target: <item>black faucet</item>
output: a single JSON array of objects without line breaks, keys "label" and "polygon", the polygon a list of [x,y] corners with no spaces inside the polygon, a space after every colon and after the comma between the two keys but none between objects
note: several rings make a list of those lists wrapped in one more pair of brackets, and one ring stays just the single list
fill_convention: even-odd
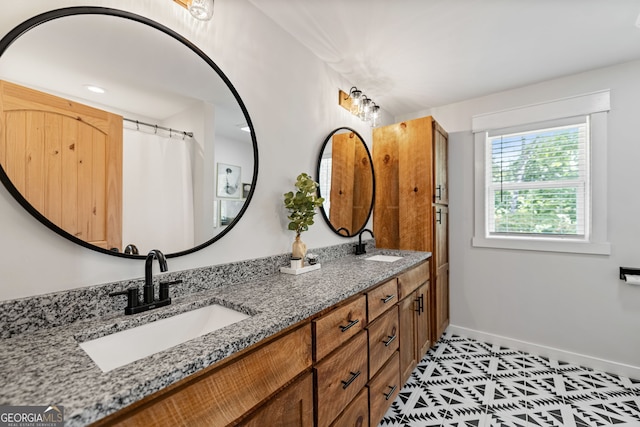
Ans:
[{"label": "black faucet", "polygon": [[170,286],[182,283],[182,280],[177,280],[170,282],[161,282],[159,285],[159,298],[155,301],[155,290],[153,282],[152,269],[153,260],[157,259],[159,263],[161,272],[165,272],[168,270],[166,258],[161,251],[155,249],[150,251],[145,260],[145,283],[143,287],[143,300],[142,305],[139,300],[139,292],[138,288],[131,288],[123,291],[110,293],[109,296],[127,295],[127,305],[125,308],[125,314],[129,315],[138,313],[165,306],[171,304],[171,299],[169,296],[169,288]]},{"label": "black faucet", "polygon": [[366,243],[362,243],[362,233],[367,232],[372,236],[370,237],[374,238],[373,232],[369,229],[363,229],[359,234],[359,240],[358,244],[354,246],[355,248],[355,254],[357,255],[361,255],[366,253]]},{"label": "black faucet", "polygon": [[143,300],[145,304],[149,304],[153,303],[155,291],[153,282],[152,267],[154,258],[158,260],[161,272],[166,272],[168,269],[166,258],[162,252],[156,249],[152,249],[148,254],[145,261],[145,283],[143,289]]}]

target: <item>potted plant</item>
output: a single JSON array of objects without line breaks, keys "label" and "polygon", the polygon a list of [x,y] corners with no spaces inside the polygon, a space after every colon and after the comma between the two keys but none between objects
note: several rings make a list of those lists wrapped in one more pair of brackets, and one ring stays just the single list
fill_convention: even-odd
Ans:
[{"label": "potted plant", "polygon": [[297,178],[295,185],[297,192],[290,191],[284,194],[284,204],[289,213],[288,218],[290,221],[288,225],[288,229],[296,232],[295,240],[292,246],[292,257],[304,260],[306,253],[306,245],[301,241],[300,237],[301,233],[308,230],[309,226],[314,224],[313,218],[316,213],[316,208],[322,205],[324,201],[323,197],[318,197],[317,192],[318,184],[307,173],[301,173]]}]

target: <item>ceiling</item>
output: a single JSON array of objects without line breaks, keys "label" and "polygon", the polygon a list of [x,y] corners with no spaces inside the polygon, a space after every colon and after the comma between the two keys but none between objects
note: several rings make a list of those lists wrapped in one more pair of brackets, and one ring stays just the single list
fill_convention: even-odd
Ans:
[{"label": "ceiling", "polygon": [[395,116],[411,113],[571,74],[633,60],[640,58],[640,0],[392,0],[248,0],[331,67],[364,92],[385,110]]}]

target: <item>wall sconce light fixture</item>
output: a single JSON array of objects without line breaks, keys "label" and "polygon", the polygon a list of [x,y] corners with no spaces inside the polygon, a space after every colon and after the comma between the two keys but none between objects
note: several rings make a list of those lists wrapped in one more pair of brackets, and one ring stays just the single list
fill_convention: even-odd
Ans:
[{"label": "wall sconce light fixture", "polygon": [[355,86],[350,89],[349,94],[348,94],[339,89],[339,105],[346,109],[363,121],[370,122],[372,127],[377,127],[380,116],[380,108],[376,103]]},{"label": "wall sconce light fixture", "polygon": [[192,15],[197,19],[205,21],[211,19],[213,15],[213,0],[190,0],[188,5],[188,9]]},{"label": "wall sconce light fixture", "polygon": [[199,20],[207,21],[211,19],[213,15],[213,6],[214,0],[173,0],[177,3],[188,10],[192,16]]}]

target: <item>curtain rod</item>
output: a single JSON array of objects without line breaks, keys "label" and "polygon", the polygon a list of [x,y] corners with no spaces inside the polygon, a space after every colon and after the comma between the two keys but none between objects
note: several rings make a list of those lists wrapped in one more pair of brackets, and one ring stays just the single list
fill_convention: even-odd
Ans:
[{"label": "curtain rod", "polygon": [[164,130],[169,132],[171,138],[172,133],[183,136],[183,138],[188,137],[192,138],[194,133],[190,132],[182,131],[157,125],[158,124],[151,124],[143,122],[136,120],[125,118],[123,120],[128,122],[135,123],[139,131],[139,125],[142,125],[154,128],[156,133],[158,129]]}]

